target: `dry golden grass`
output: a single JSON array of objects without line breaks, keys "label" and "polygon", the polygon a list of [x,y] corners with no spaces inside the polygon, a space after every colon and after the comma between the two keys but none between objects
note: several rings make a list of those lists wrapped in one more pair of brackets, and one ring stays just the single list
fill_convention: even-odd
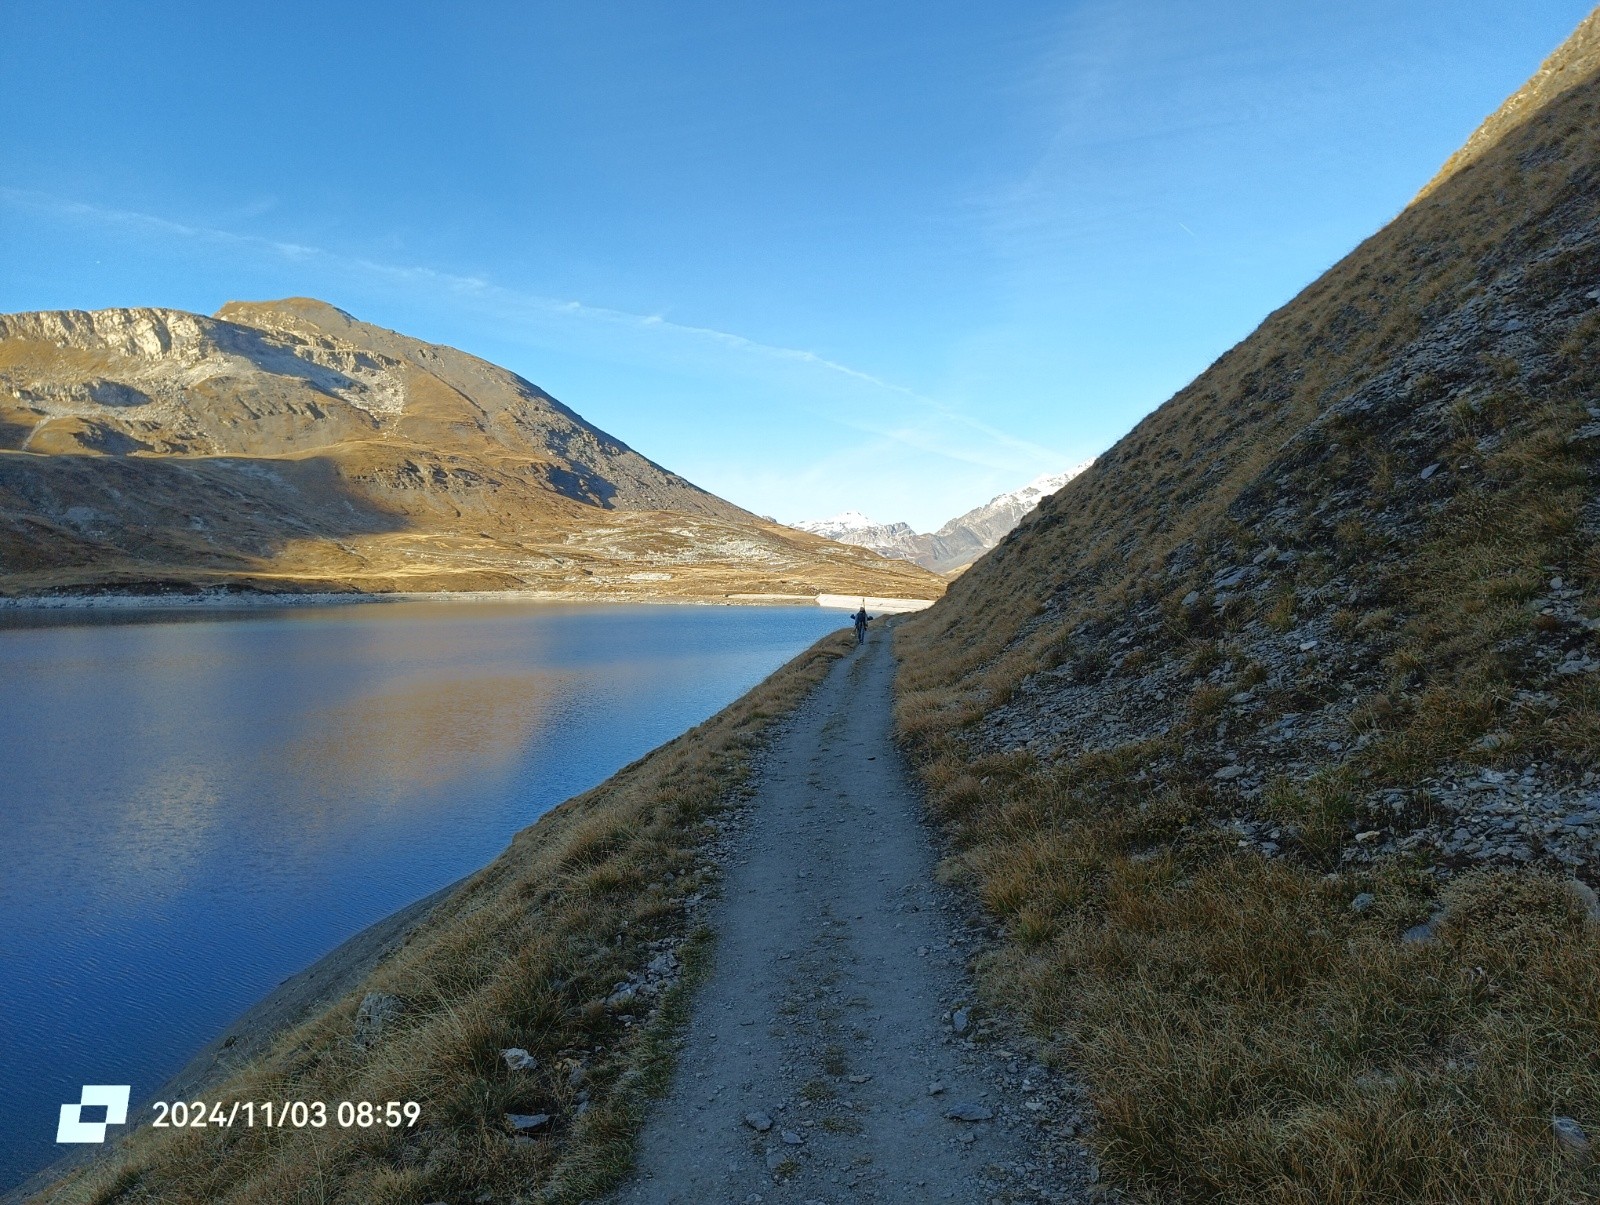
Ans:
[{"label": "dry golden grass", "polygon": [[[1114,1182],[1158,1200],[1306,1202],[1549,1202],[1600,1199],[1600,1179],[1562,1160],[1550,1136],[1551,1115],[1574,1115],[1593,1132],[1600,1117],[1600,932],[1562,882],[1539,872],[1477,871],[1456,879],[1439,900],[1432,877],[1401,863],[1330,883],[1315,860],[1290,863],[1237,852],[1230,835],[1208,827],[1205,785],[1193,780],[1141,785],[1133,776],[1152,750],[1134,747],[1043,768],[1020,756],[975,761],[958,742],[936,750],[922,738],[919,756],[938,814],[957,836],[961,853],[945,877],[970,879],[1009,937],[984,970],[987,989],[1023,1013],[1087,1079],[1102,1119],[1093,1140]],[[1310,784],[1282,813],[1309,825],[1324,819],[1336,849],[1339,809],[1348,799],[1337,780]],[[1442,909],[1439,941],[1412,947],[1394,935]],[[1348,906],[1357,889],[1375,893],[1376,905],[1359,915]]]},{"label": "dry golden grass", "polygon": [[[405,948],[378,969],[361,990],[285,1036],[255,1066],[205,1094],[211,1100],[419,1101],[424,1108],[419,1129],[138,1131],[114,1160],[63,1182],[38,1199],[52,1203],[357,1203],[371,1205],[473,1199],[486,1190],[497,1200],[591,1201],[614,1185],[630,1164],[633,1139],[650,1095],[664,1087],[690,990],[707,965],[709,934],[692,930],[684,899],[714,882],[703,848],[713,832],[706,824],[747,789],[752,759],[774,719],[789,712],[854,643],[842,632],[825,638],[724,711],[520,832],[506,852],[449,899]],[[629,1027],[606,1002],[615,985],[650,960],[653,940],[684,937],[685,974],[653,1018]],[[350,1041],[358,998],[371,989],[392,993],[407,1004],[400,1022],[368,1051]],[[536,1141],[514,1142],[502,1118],[512,1113],[551,1113],[555,1119]],[[508,1072],[498,1052],[516,1045],[540,1060],[534,1071]],[[589,1109],[578,1115],[579,1092],[588,1092]]]},{"label": "dry golden grass", "polygon": [[[969,881],[1009,935],[984,972],[987,989],[1020,1009],[1086,1077],[1102,1118],[1093,1138],[1111,1181],[1148,1200],[1252,1202],[1562,1202],[1600,1199],[1600,1171],[1561,1159],[1550,1117],[1569,1114],[1600,1135],[1600,934],[1561,881],[1546,871],[1477,869],[1456,876],[1442,894],[1429,867],[1398,858],[1333,878],[1371,785],[1416,783],[1445,765],[1542,763],[1553,776],[1578,774],[1600,750],[1600,686],[1583,674],[1550,687],[1555,706],[1519,709],[1516,691],[1541,677],[1535,646],[1557,626],[1528,608],[1557,565],[1600,615],[1594,450],[1569,440],[1600,392],[1600,317],[1574,318],[1565,336],[1543,340],[1538,375],[1494,348],[1386,384],[1367,413],[1340,406],[1510,271],[1525,304],[1561,304],[1599,281],[1600,19],[1592,18],[1545,72],[1412,205],[1151,416],[952,586],[944,602],[899,627],[898,727],[955,846],[944,876]],[[1255,813],[1295,831],[1289,857],[1242,852],[1226,822],[1239,806],[1186,751],[1194,734],[1212,731],[1230,693],[1263,677],[1245,657],[1244,626],[1283,634],[1317,611],[1342,641],[1382,650],[1383,688],[1355,699],[1348,723],[1367,743],[1314,773],[1270,783]],[[1170,731],[1157,741],[1097,752],[1063,749],[1052,762],[990,752],[978,722],[1009,698],[1026,699],[1027,675],[1072,660],[1077,682],[1099,682],[1108,664],[1098,636],[1134,612],[1162,615],[1118,677],[1169,667],[1180,686],[1165,705]],[[1290,589],[1223,609],[1181,605],[1186,592],[1265,545],[1255,524],[1279,505],[1308,516]],[[1331,683],[1308,679],[1266,694],[1268,713],[1318,707]],[[1444,487],[1419,495],[1416,456],[1448,465]],[[1445,434],[1412,428],[1419,408],[1449,399]],[[1437,941],[1407,945],[1396,935],[1440,910]],[[1336,494],[1353,500],[1319,528],[1309,507]],[[1335,576],[1360,590],[1328,601],[1309,601]],[[1231,683],[1192,682],[1231,661]],[[1376,896],[1365,913],[1349,908],[1358,891]]]}]

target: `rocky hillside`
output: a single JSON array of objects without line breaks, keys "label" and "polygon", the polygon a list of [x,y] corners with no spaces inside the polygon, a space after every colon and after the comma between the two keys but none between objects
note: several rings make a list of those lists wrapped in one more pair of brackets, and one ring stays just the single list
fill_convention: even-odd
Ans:
[{"label": "rocky hillside", "polygon": [[1101,1117],[1094,1137],[1109,1177],[1163,1199],[1251,1201],[1563,1201],[1600,1199],[1600,1063],[1600,571],[1600,14],[1594,15],[1406,209],[1143,422],[951,586],[948,599],[903,626],[900,725],[958,847],[949,873],[967,877],[1008,928],[1006,951],[992,966],[991,988],[1026,1012],[1087,1077]]},{"label": "rocky hillside", "polygon": [[885,557],[908,560],[937,573],[950,574],[964,568],[993,547],[1047,496],[1087,469],[1092,460],[1060,474],[1042,476],[1018,490],[1006,492],[943,525],[934,533],[917,533],[905,522],[880,523],[857,511],[847,511],[827,519],[796,523],[795,528],[836,541],[872,550]]},{"label": "rocky hillside", "polygon": [[0,592],[97,589],[192,589],[210,585],[277,590],[427,590],[525,588],[581,593],[711,596],[739,593],[815,594],[819,591],[933,597],[941,586],[931,575],[763,521],[646,459],[515,374],[452,348],[428,344],[364,323],[321,301],[293,299],[270,303],[230,303],[213,318],[160,308],[0,315]]}]

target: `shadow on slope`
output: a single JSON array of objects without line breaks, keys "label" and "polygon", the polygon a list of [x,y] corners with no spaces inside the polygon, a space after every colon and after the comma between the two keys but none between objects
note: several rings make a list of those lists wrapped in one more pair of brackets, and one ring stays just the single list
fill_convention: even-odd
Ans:
[{"label": "shadow on slope", "polygon": [[1600,17],[1593,16],[1417,200],[1146,420],[903,628],[899,722],[959,851],[947,870],[968,877],[1008,928],[989,985],[1030,1015],[1088,1075],[1102,1118],[1095,1140],[1113,1178],[1166,1200],[1555,1202],[1600,1199],[1600,1176],[1551,1119],[1564,1116],[1600,1133],[1600,909],[1588,884],[1599,882],[1600,736]]},{"label": "shadow on slope", "polygon": [[287,459],[111,457],[0,452],[0,568],[10,588],[18,590],[239,580],[276,571],[275,561],[297,540],[322,544],[330,578],[360,565],[354,553],[339,567],[339,542],[347,537],[402,531],[407,518],[354,490],[332,458]]}]

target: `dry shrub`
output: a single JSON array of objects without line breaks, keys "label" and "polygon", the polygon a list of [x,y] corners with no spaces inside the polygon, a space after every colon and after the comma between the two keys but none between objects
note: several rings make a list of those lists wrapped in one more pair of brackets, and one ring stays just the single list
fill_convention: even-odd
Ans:
[{"label": "dry shrub", "polygon": [[[1348,907],[1357,884],[1327,882],[1318,869],[1181,840],[1130,858],[1127,840],[1153,802],[1125,779],[1117,787],[1100,772],[1069,787],[1094,797],[1076,804],[1051,798],[1064,784],[1035,776],[994,789],[965,856],[986,904],[1005,922],[1012,938],[987,965],[987,988],[1017,1006],[1086,1074],[1101,1115],[1094,1142],[1115,1178],[1164,1199],[1297,1202],[1434,1201],[1568,1201],[1600,1190],[1600,1180],[1561,1161],[1550,1140],[1550,1116],[1570,1113],[1592,1129],[1600,1123],[1600,940],[1563,884],[1547,876],[1502,872],[1463,876],[1439,900],[1430,899],[1430,876],[1398,867],[1374,875],[1375,906],[1359,915]],[[1444,913],[1434,942],[1408,946],[1398,935],[1437,910]]]}]

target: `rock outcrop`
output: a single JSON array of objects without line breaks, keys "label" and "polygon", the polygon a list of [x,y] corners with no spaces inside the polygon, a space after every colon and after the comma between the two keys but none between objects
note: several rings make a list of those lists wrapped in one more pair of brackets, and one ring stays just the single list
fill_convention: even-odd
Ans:
[{"label": "rock outcrop", "polygon": [[949,573],[971,564],[996,545],[1038,506],[1041,501],[1057,492],[1093,464],[1092,459],[1061,473],[1043,475],[1020,489],[1003,493],[986,503],[947,522],[929,537],[935,551],[933,560],[917,562],[936,572]]},{"label": "rock outcrop", "polygon": [[847,511],[826,519],[802,521],[793,525],[796,529],[853,546],[869,549],[884,557],[912,561],[927,567],[935,555],[929,536],[915,532],[906,522],[880,523],[857,511]]}]

